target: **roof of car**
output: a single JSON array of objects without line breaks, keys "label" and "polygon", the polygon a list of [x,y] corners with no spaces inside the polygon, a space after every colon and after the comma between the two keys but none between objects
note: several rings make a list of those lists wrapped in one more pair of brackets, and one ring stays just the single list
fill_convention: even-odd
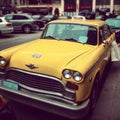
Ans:
[{"label": "roof of car", "polygon": [[24,13],[20,14],[16,13],[13,14],[12,12],[11,14],[7,14],[3,16],[12,15],[20,15],[31,16],[28,14]]},{"label": "roof of car", "polygon": [[105,20],[116,20],[120,21],[120,19],[118,18],[108,18]]},{"label": "roof of car", "polygon": [[106,22],[101,20],[87,20],[73,19],[66,19],[62,20],[55,20],[49,23],[72,23],[81,24],[95,26],[100,26],[106,24]]}]

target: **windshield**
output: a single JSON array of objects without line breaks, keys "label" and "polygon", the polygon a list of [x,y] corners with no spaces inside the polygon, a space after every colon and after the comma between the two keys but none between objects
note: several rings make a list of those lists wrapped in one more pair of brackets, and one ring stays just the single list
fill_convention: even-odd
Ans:
[{"label": "windshield", "polygon": [[40,37],[45,38],[47,38],[61,40],[66,40],[71,42],[72,41],[81,43],[86,44],[96,45],[97,43],[97,29],[94,27],[86,25],[75,24],[71,23],[53,23],[48,25],[43,33],[44,34]]}]

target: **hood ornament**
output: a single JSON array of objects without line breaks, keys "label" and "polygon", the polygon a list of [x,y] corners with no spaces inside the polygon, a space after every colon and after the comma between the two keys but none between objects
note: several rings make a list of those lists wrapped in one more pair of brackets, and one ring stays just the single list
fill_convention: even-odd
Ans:
[{"label": "hood ornament", "polygon": [[40,68],[38,67],[33,64],[25,64],[28,68],[33,69]]},{"label": "hood ornament", "polygon": [[40,58],[41,56],[41,54],[36,53],[31,55],[33,56],[31,57],[36,58]]}]

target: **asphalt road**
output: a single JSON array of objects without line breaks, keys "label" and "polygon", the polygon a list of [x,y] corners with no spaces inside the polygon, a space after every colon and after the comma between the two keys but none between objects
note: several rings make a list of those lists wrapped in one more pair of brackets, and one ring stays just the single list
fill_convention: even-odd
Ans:
[{"label": "asphalt road", "polygon": [[[91,116],[86,116],[88,117],[84,119],[87,120],[120,120],[120,73],[120,62],[113,62],[112,65],[110,65],[106,73],[105,74],[105,80],[98,100],[96,108]],[[24,106],[19,104],[15,104],[14,107],[15,112],[17,115],[19,119],[16,120],[47,120],[51,119],[52,120],[63,120],[63,119],[67,120],[67,119],[54,115],[50,114],[46,112],[40,111],[36,109],[31,108],[27,106]],[[16,45],[30,41],[36,39],[40,37],[41,32],[39,30],[39,32],[28,34],[26,34],[18,33],[5,36],[0,36],[0,50]],[[0,120],[15,120],[15,119],[10,116],[6,111],[3,112],[5,113],[0,116]],[[18,108],[20,109],[15,109]]]}]

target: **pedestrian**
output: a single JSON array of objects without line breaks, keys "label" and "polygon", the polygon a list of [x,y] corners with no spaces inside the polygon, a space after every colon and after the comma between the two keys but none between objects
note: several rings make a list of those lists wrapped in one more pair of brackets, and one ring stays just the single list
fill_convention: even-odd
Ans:
[{"label": "pedestrian", "polygon": [[120,61],[120,50],[116,41],[115,40],[112,42],[111,51],[111,61]]}]

